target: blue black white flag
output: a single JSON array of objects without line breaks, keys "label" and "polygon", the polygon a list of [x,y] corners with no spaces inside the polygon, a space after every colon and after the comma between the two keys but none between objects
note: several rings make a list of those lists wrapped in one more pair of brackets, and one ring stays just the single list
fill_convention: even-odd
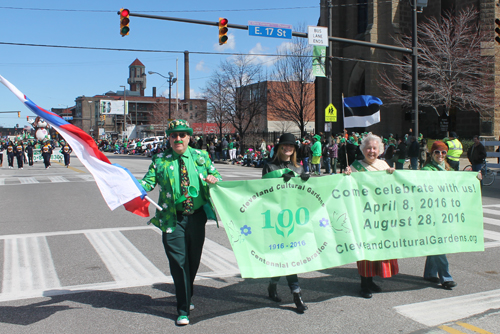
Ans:
[{"label": "blue black white flag", "polygon": [[379,98],[368,95],[359,95],[361,96],[356,96],[344,98],[343,104],[344,108],[344,128],[362,127],[366,127],[380,122],[380,107],[383,103]]}]

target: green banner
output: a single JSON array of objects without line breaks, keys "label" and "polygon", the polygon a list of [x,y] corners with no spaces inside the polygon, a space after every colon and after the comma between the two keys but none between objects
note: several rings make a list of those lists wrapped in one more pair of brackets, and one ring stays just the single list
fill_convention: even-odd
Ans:
[{"label": "green banner", "polygon": [[319,77],[326,77],[325,67],[326,51],[326,46],[320,46],[314,45],[313,49],[312,68],[312,72],[314,76]]},{"label": "green banner", "polygon": [[462,252],[484,251],[482,206],[480,184],[475,173],[460,172],[396,171],[392,174],[382,172],[361,172],[350,175],[334,175],[317,178],[311,177],[307,182],[296,176],[286,183],[281,178],[269,179],[220,182],[211,186],[211,197],[222,221],[233,249],[243,278],[273,277],[326,269],[361,260],[383,260]]}]

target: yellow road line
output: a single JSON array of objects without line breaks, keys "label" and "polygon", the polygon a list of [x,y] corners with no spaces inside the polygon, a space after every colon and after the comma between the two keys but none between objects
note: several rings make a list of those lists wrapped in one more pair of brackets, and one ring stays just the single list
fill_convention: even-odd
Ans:
[{"label": "yellow road line", "polygon": [[475,332],[477,333],[484,334],[494,334],[490,332],[477,327],[470,324],[461,322],[459,322],[455,323],[465,328]]},{"label": "yellow road line", "polygon": [[443,326],[438,326],[438,328],[443,330],[448,333],[453,334],[467,334],[461,331],[460,331],[448,326],[442,325]]},{"label": "yellow road line", "polygon": [[[86,172],[70,166],[67,168],[70,169],[76,172],[82,173],[86,173]],[[66,166],[63,163],[55,161],[55,163],[56,163],[62,166]]]}]

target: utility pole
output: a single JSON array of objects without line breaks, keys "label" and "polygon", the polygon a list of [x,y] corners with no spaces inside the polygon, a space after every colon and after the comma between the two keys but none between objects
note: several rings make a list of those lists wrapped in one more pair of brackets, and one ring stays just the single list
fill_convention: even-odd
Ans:
[{"label": "utility pole", "polygon": [[419,129],[418,122],[419,118],[418,101],[418,66],[417,68],[418,60],[417,35],[417,0],[412,0],[412,63],[412,108],[414,112],[414,134],[418,139],[419,133]]}]

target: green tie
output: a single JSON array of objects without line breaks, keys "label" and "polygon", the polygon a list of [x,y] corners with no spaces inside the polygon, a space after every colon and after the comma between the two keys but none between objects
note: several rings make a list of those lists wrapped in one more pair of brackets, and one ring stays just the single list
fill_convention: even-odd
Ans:
[{"label": "green tie", "polygon": [[183,206],[183,214],[188,214],[186,215],[192,214],[193,210],[193,202],[192,198],[188,194],[188,189],[190,184],[186,166],[181,156],[179,158],[180,177],[181,183],[181,192],[186,198],[186,200],[182,202]]}]

